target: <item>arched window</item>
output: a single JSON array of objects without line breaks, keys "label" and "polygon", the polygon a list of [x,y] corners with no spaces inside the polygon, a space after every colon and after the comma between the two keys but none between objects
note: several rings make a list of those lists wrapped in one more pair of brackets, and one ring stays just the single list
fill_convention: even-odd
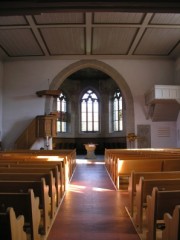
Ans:
[{"label": "arched window", "polygon": [[119,89],[117,89],[114,94],[113,99],[113,131],[122,131],[123,129],[123,119],[122,102],[122,97],[121,93]]},{"label": "arched window", "polygon": [[57,109],[58,113],[57,128],[57,132],[67,132],[67,101],[66,97],[62,92],[59,97],[57,99]]},{"label": "arched window", "polygon": [[86,91],[86,93],[82,96],[81,101],[81,131],[84,132],[95,132],[99,131],[99,100],[96,94],[90,89]]}]

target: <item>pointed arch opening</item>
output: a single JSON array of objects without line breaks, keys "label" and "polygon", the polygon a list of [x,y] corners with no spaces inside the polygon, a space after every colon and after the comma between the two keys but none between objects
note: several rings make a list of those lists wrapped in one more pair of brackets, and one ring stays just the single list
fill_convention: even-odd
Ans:
[{"label": "pointed arch opening", "polygon": [[99,99],[97,95],[92,89],[93,88],[88,88],[84,93],[80,100],[80,122],[81,132],[98,132],[99,130]]},{"label": "pointed arch opening", "polygon": [[[105,63],[100,61],[94,60],[81,60],[70,65],[63,70],[55,77],[51,83],[50,88],[51,89],[56,89],[60,88],[64,81],[67,79],[73,74],[82,69],[89,68],[98,70],[108,75],[117,85],[120,90],[124,100],[123,109],[124,113],[123,114],[123,118],[125,122],[125,127],[123,124],[123,136],[127,136],[129,132],[134,132],[134,111],[133,98],[129,87],[125,80],[117,70]],[[46,113],[50,112],[52,109],[53,104],[50,99],[46,99],[46,103],[45,110],[46,108]],[[111,122],[113,122],[114,117],[110,116],[109,117],[111,118]],[[113,130],[113,126],[111,126],[111,133]],[[120,136],[118,132],[117,133],[116,137]],[[108,113],[104,112],[105,116]],[[81,124],[80,123],[79,128],[81,128]],[[78,86],[74,87],[78,89]],[[101,122],[104,119],[100,119]],[[103,86],[105,90],[106,91],[105,87]],[[72,108],[73,110],[73,106],[71,106]],[[120,109],[119,112],[120,114]]]}]

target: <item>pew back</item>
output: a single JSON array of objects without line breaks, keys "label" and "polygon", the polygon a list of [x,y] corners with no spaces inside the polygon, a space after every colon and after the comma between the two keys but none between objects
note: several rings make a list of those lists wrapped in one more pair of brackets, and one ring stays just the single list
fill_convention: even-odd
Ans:
[{"label": "pew back", "polygon": [[147,239],[150,240],[155,240],[156,238],[156,224],[158,220],[163,220],[165,212],[169,212],[171,215],[176,205],[179,205],[180,201],[180,190],[170,191],[159,191],[157,187],[153,188],[152,194],[147,196],[147,217],[148,215],[147,222],[148,229],[147,234]]},{"label": "pew back", "polygon": [[163,172],[157,171],[159,172],[138,172],[132,171],[130,176],[129,179],[128,191],[129,197],[129,205],[128,207],[130,211],[131,216],[133,216],[133,212],[134,210],[133,208],[134,204],[134,200],[136,193],[136,184],[138,184],[140,179],[140,177],[144,177],[144,179],[175,179],[180,178],[180,171],[176,171],[170,172],[172,171]]},{"label": "pew back", "polygon": [[0,212],[5,212],[7,208],[11,206],[14,210],[17,215],[23,215],[25,220],[25,225],[27,233],[30,233],[31,240],[35,239],[40,240],[39,230],[40,220],[39,200],[39,198],[34,196],[33,190],[29,189],[28,193],[0,193]]}]

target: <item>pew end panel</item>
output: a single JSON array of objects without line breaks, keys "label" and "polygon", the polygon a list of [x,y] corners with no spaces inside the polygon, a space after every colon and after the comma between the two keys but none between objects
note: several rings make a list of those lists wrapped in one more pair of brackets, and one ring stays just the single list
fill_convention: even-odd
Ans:
[{"label": "pew end panel", "polygon": [[128,206],[130,213],[130,214],[133,218],[133,214],[134,208],[133,209],[136,193],[136,186],[139,182],[140,177],[144,177],[144,179],[177,179],[179,178],[180,180],[180,171],[172,171],[162,172],[158,171],[152,172],[142,172],[132,171],[130,176],[129,179],[128,191],[129,197],[129,206]]},{"label": "pew end panel", "polygon": [[19,239],[23,240],[27,240],[27,235],[23,228],[24,226],[24,217],[23,215],[19,215],[17,218],[13,208],[12,207],[8,207],[5,213],[0,213],[0,239],[8,239],[15,240]]},{"label": "pew end panel", "polygon": [[177,205],[174,210],[172,215],[168,213],[165,213],[164,216],[165,228],[162,233],[162,240],[179,240],[180,238],[180,205]]},{"label": "pew end panel", "polygon": [[139,232],[142,232],[143,214],[143,212],[146,208],[147,207],[146,196],[151,194],[154,187],[158,187],[158,191],[169,191],[180,190],[180,179],[144,179],[144,177],[140,177],[139,183],[136,186],[136,203],[135,205],[137,209],[136,210],[136,215],[135,222]]},{"label": "pew end panel", "polygon": [[156,229],[157,223],[160,221],[162,223],[164,219],[164,214],[167,212],[172,215],[175,207],[177,205],[180,203],[180,190],[168,191],[159,191],[157,187],[154,187],[151,195],[147,195],[147,229],[148,227],[146,238],[147,236],[147,240],[156,240]]},{"label": "pew end panel", "polygon": [[28,189],[30,190],[26,193],[0,193],[0,211],[5,212],[8,207],[13,207],[17,215],[23,215],[25,220],[24,228],[27,234],[31,240],[35,239],[40,240],[41,238],[40,233],[39,235],[40,219],[40,215],[39,202],[39,198],[34,196],[34,193],[32,189]]}]

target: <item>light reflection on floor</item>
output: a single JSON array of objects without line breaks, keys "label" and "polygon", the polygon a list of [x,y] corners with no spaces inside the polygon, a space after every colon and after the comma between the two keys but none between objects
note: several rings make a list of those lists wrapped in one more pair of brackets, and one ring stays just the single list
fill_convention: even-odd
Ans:
[{"label": "light reflection on floor", "polygon": [[106,164],[104,162],[100,162],[93,160],[88,160],[76,159],[76,163],[79,164]]},{"label": "light reflection on floor", "polygon": [[104,159],[104,155],[97,155],[96,159],[86,159],[85,155],[77,155],[76,159],[76,163],[79,164],[105,164]]},{"label": "light reflection on floor", "polygon": [[[78,193],[85,193],[83,192],[87,190],[87,187],[86,186],[82,186],[73,184],[69,184],[68,187],[68,191]],[[115,190],[105,188],[93,187],[88,187],[88,191],[91,190],[91,191],[100,192],[106,192],[113,191]]]}]

